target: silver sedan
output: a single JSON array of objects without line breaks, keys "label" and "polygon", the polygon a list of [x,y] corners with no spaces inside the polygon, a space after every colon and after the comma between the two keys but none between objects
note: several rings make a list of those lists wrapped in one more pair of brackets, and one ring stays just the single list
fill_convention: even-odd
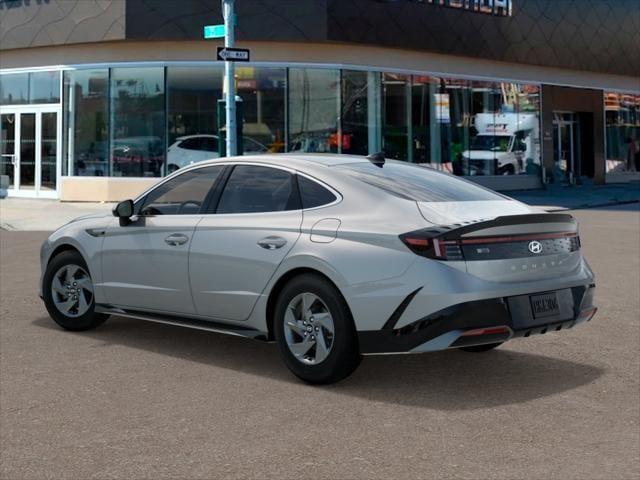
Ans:
[{"label": "silver sedan", "polygon": [[379,154],[368,157],[291,154],[206,161],[180,170],[133,200],[124,200],[113,209],[113,216],[97,215],[78,219],[55,231],[41,247],[41,295],[51,316],[62,328],[79,331],[97,327],[111,315],[170,324],[276,342],[284,362],[295,375],[310,383],[331,383],[350,375],[365,354],[416,353],[453,348],[474,352],[489,351],[507,340],[570,328],[593,317],[594,276],[581,253],[576,221],[568,214],[542,212],[474,184],[427,167],[386,160]]}]

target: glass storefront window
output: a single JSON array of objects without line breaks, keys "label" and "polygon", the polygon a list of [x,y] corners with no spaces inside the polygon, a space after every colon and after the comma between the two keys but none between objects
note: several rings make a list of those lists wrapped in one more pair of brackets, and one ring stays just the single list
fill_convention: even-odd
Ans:
[{"label": "glass storefront window", "polygon": [[0,75],[0,105],[15,105],[34,104],[57,103],[60,101],[60,71],[45,71],[43,72],[38,72],[11,74]]},{"label": "glass storefront window", "polygon": [[606,92],[605,98],[606,144],[606,173],[631,172],[640,172],[640,95]]},{"label": "glass storefront window", "polygon": [[368,72],[354,71],[344,70],[342,75],[341,114],[342,136],[342,153],[360,155],[367,155],[369,152],[369,141],[368,137],[369,127],[369,112],[368,110],[370,93],[368,87],[369,81]]},{"label": "glass storefront window", "polygon": [[283,152],[285,148],[285,99],[286,71],[282,68],[236,67],[236,82],[237,94],[242,100],[243,122],[243,146],[244,154],[250,155]]},{"label": "glass storefront window", "polygon": [[[364,155],[382,150],[388,158],[424,164],[458,175],[541,174],[540,117],[540,88],[536,85],[468,80],[384,72],[311,68],[278,68],[238,66],[236,72],[237,94],[241,100],[244,154],[274,153],[283,151],[356,154]],[[142,68],[124,67],[70,71],[64,73],[65,150],[71,162],[71,175],[160,176],[193,162],[218,157],[225,125],[219,125],[223,109],[223,71],[220,65]],[[617,104],[607,108],[607,135],[615,140],[608,143],[608,159],[626,155],[626,138],[640,133],[627,125],[639,123],[638,98],[615,94]]]},{"label": "glass storefront window", "polygon": [[217,102],[222,96],[223,71],[221,67],[167,67],[168,120],[168,135],[167,170],[169,174],[176,169],[198,161],[218,157],[218,139]]},{"label": "glass storefront window", "polygon": [[156,177],[165,175],[165,134],[166,130],[165,103],[165,89],[164,68],[112,68],[111,73],[111,123],[112,127],[110,147],[111,151],[111,170],[113,176]]},{"label": "glass storefront window", "polygon": [[383,73],[382,78],[382,146],[386,157],[399,160],[411,160],[408,153],[409,135],[410,107],[409,97],[410,91],[410,77],[402,74],[388,73]]},{"label": "glass storefront window", "polygon": [[[83,176],[110,176],[109,166],[108,143],[109,136],[108,109],[108,100],[109,74],[108,69],[84,70],[69,71],[64,73],[65,96],[64,101],[65,123],[65,136],[64,143],[67,153],[64,157],[72,160],[69,174]],[[63,162],[63,174],[67,174],[66,169],[67,162]]]},{"label": "glass storefront window", "polygon": [[12,74],[0,75],[0,105],[16,105],[29,103],[29,73],[21,73],[19,74]]},{"label": "glass storefront window", "polygon": [[60,100],[60,71],[48,71],[46,72],[34,72],[29,74],[29,89],[30,103],[32,104],[49,103],[58,103]]},{"label": "glass storefront window", "polygon": [[341,147],[339,113],[340,81],[340,72],[336,70],[292,68],[289,71],[289,142],[288,151],[297,152],[339,153]]}]

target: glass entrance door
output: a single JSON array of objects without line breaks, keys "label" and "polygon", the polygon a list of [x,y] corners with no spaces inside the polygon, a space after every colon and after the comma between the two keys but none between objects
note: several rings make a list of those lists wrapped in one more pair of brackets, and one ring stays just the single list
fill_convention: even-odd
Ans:
[{"label": "glass entrance door", "polygon": [[569,112],[554,112],[554,117],[553,126],[554,132],[553,136],[554,144],[555,175],[556,181],[565,182],[570,184],[574,184],[579,173],[580,160],[579,156],[580,152],[579,146],[580,134],[579,124],[576,119],[576,114]]},{"label": "glass entrance door", "polygon": [[4,109],[0,110],[0,175],[7,175],[9,179],[9,194],[14,196],[45,197],[55,198],[57,196],[59,169],[61,124],[60,119],[60,113],[57,109],[49,107],[17,108],[11,111]]}]

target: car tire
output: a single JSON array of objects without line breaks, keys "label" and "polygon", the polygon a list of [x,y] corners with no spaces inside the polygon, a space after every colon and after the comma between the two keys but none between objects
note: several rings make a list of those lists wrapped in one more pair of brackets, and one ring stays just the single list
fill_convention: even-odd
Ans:
[{"label": "car tire", "polygon": [[505,342],[499,342],[497,343],[485,344],[481,345],[477,345],[464,347],[460,347],[460,350],[467,352],[477,353],[486,352],[494,349],[498,347]]},{"label": "car tire", "polygon": [[501,167],[499,169],[499,175],[514,175],[515,173],[515,168],[512,164],[508,164]]},{"label": "car tire", "polygon": [[337,382],[349,376],[361,362],[362,357],[359,352],[356,332],[350,311],[340,292],[326,279],[318,275],[306,274],[294,278],[287,283],[281,292],[277,301],[274,314],[274,333],[282,359],[289,369],[298,377],[304,381],[313,384],[328,384]]},{"label": "car tire", "polygon": [[95,313],[95,298],[93,293],[94,289],[87,265],[80,253],[76,251],[66,251],[57,255],[49,262],[43,278],[42,291],[44,302],[49,315],[58,325],[67,330],[74,331],[83,331],[95,328],[105,322],[110,315]]}]

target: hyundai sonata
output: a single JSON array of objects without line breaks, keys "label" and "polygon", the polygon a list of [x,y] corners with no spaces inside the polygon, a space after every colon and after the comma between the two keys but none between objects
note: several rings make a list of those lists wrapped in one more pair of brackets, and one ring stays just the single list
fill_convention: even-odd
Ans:
[{"label": "hyundai sonata", "polygon": [[346,377],[358,366],[362,355],[416,353],[455,348],[473,352],[488,351],[511,339],[567,329],[593,318],[594,275],[581,254],[577,223],[569,214],[543,212],[454,176],[425,167],[384,159],[380,154],[367,157],[291,154],[205,161],[177,171],[135,199],[123,201],[108,215],[94,215],[73,221],[53,233],[41,248],[41,295],[52,318],[65,329],[79,331],[97,327],[111,315],[170,324],[276,342],[284,362],[295,375],[310,383],[330,383]]}]

